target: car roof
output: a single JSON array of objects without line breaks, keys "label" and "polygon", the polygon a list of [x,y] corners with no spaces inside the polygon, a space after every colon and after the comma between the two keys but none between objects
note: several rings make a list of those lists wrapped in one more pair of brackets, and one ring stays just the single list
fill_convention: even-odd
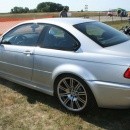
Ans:
[{"label": "car roof", "polygon": [[23,23],[32,23],[30,22],[37,23],[46,23],[58,25],[65,24],[69,25],[73,25],[86,22],[91,22],[96,20],[87,19],[83,18],[42,18],[44,19],[40,19],[30,20]]}]

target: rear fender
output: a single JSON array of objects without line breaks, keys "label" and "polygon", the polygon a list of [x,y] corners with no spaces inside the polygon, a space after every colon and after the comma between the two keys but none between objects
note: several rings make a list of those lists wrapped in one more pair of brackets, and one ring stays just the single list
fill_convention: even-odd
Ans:
[{"label": "rear fender", "polygon": [[56,79],[59,75],[68,73],[73,74],[79,77],[85,81],[87,84],[87,80],[95,80],[95,77],[90,73],[92,72],[90,72],[86,69],[81,66],[70,64],[64,64],[66,65],[61,65],[56,68],[55,69],[52,74],[53,86]]}]

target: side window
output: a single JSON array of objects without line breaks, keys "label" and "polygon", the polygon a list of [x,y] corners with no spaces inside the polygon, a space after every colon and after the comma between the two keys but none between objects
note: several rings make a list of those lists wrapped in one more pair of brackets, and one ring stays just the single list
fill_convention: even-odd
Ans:
[{"label": "side window", "polygon": [[43,24],[29,23],[30,24],[25,24],[18,26],[10,31],[6,34],[4,36],[2,40],[2,44],[16,45],[23,46],[36,46],[38,38],[40,34],[44,27],[44,25]]},{"label": "side window", "polygon": [[45,48],[54,49],[61,50],[72,51],[76,51],[79,47],[79,43],[73,36],[63,29],[56,26],[50,26],[46,32],[45,37],[44,35],[43,46]]}]

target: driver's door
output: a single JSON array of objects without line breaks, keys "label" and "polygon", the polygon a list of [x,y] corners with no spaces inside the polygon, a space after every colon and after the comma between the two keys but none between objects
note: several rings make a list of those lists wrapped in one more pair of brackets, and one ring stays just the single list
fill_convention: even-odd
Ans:
[{"label": "driver's door", "polygon": [[18,26],[10,31],[6,34],[3,37],[1,46],[0,46],[2,54],[3,54],[3,72],[8,75],[13,77],[14,78],[18,79],[31,80],[32,75],[33,63],[34,55],[33,57],[35,47],[38,45],[36,44],[39,36],[43,28],[43,26],[38,25],[31,23],[29,24],[25,24]]},{"label": "driver's door", "polygon": [[22,78],[28,80],[30,80],[31,79],[33,63],[33,55],[34,47],[17,46],[6,45],[2,44],[1,46],[1,50],[3,54],[3,60],[2,65],[3,63],[2,68],[4,73],[10,75],[8,76],[13,76],[13,78]]}]

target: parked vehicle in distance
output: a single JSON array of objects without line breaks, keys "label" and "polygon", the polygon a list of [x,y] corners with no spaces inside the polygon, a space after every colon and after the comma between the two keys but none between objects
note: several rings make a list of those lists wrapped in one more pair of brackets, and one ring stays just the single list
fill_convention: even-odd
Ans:
[{"label": "parked vehicle in distance", "polygon": [[119,8],[118,9],[114,9],[110,10],[107,12],[107,16],[111,16],[109,17],[113,16],[126,17],[128,16],[128,12],[126,10]]},{"label": "parked vehicle in distance", "polygon": [[25,86],[42,92],[51,95],[56,96],[61,104],[68,110],[75,112],[80,112],[86,110],[95,104],[99,107],[110,108],[129,108],[130,106],[130,46],[130,38],[123,33],[103,23],[88,19],[74,18],[51,18],[49,19],[40,19],[28,21],[20,24],[11,29],[1,36],[0,43],[0,76],[4,78]]},{"label": "parked vehicle in distance", "polygon": [[107,12],[107,16],[111,16],[109,17],[113,16],[117,16],[117,12],[115,12],[110,10]]},{"label": "parked vehicle in distance", "polygon": [[107,16],[111,16],[109,17],[113,16],[117,16],[117,12],[114,8],[113,10],[109,10],[107,13]]}]

